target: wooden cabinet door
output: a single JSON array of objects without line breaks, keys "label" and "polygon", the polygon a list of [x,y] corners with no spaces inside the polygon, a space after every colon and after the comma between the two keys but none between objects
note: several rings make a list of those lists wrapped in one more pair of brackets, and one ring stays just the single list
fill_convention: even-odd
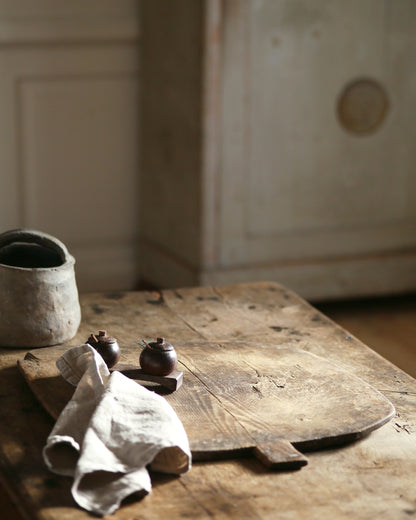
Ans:
[{"label": "wooden cabinet door", "polygon": [[220,194],[219,277],[224,281],[226,270],[232,279],[271,277],[291,286],[307,297],[323,297],[379,293],[416,288],[416,145],[416,68],[414,58],[416,54],[416,7],[413,1],[342,1],[274,0],[252,1],[240,0],[223,3],[223,19]]}]

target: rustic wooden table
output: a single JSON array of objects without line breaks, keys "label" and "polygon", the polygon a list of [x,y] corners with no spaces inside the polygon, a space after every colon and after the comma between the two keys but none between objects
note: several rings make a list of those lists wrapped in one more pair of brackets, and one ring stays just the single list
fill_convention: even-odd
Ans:
[{"label": "rustic wooden table", "polygon": [[[299,348],[333,361],[377,388],[394,404],[397,414],[392,420],[363,439],[339,448],[308,453],[309,464],[298,471],[283,472],[269,471],[254,457],[195,463],[191,471],[179,478],[153,474],[153,492],[143,499],[129,498],[113,517],[121,519],[200,518],[290,519],[355,518],[408,519],[416,510],[416,381],[369,349],[296,295],[274,283],[255,283],[222,287],[203,287],[159,292],[135,292],[111,294],[89,294],[81,297],[83,320],[78,334],[69,344],[76,345],[84,342],[90,332],[105,328],[124,343],[134,345],[138,339],[164,336],[174,342],[209,342],[234,341],[257,342]],[[41,451],[54,422],[34,396],[16,366],[27,350],[0,349],[0,468],[2,481],[17,503],[23,518],[49,520],[79,520],[91,517],[75,505],[70,494],[71,479],[50,474],[43,464]]]}]

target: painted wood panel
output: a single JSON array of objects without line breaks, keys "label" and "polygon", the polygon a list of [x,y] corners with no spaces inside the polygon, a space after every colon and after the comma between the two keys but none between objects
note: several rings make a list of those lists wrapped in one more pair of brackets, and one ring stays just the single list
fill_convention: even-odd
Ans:
[{"label": "painted wood panel", "polygon": [[[221,222],[222,263],[227,265],[371,253],[416,246],[415,209],[407,201],[416,194],[413,180],[416,161],[416,153],[413,144],[416,130],[408,115],[416,116],[416,101],[410,99],[416,71],[411,64],[416,48],[414,30],[406,33],[407,48],[397,50],[396,27],[410,14],[402,5],[376,2],[341,2],[264,1],[227,3],[226,28],[224,59],[223,139],[228,146],[224,146],[221,201],[226,213]],[[337,103],[343,89],[349,82],[371,77],[387,92],[389,111],[381,126],[369,135],[351,134],[342,127],[337,117]],[[397,59],[407,64],[406,72],[398,86],[394,70]]]},{"label": "painted wood panel", "polygon": [[[146,0],[143,21],[146,50],[143,55],[144,94],[143,147],[146,229],[141,249],[142,275],[154,284],[169,287],[185,285],[227,283],[271,279],[293,288],[305,297],[317,299],[402,292],[416,289],[416,199],[415,97],[416,6],[411,0],[394,1],[290,0],[216,0],[193,3],[195,10],[178,20],[178,5],[154,2]],[[187,150],[179,160],[164,160],[167,136],[188,144],[198,149],[192,157]],[[203,43],[200,61],[183,60],[183,40],[172,36],[180,23],[195,51],[199,38]],[[155,64],[169,62],[171,77],[160,73]],[[157,37],[161,17],[170,29]],[[178,87],[193,78],[192,91]],[[156,216],[148,211],[159,202]],[[201,79],[200,92],[194,73]],[[195,124],[190,135],[190,120]]]},{"label": "painted wood panel", "polygon": [[140,0],[75,0],[60,2],[53,0],[18,0],[0,0],[0,43],[6,44],[17,43],[23,44],[47,43],[59,41],[63,42],[86,41],[111,41],[117,39],[121,41],[132,40],[137,40]]},{"label": "painted wood panel", "polygon": [[52,234],[64,234],[75,248],[90,243],[108,241],[114,246],[119,243],[133,241],[138,231],[137,207],[138,199],[138,174],[132,179],[131,172],[138,169],[137,158],[131,152],[136,146],[138,118],[130,118],[131,113],[137,115],[137,98],[138,86],[136,77],[86,74],[69,78],[51,77],[30,78],[20,82],[17,96],[20,109],[21,140],[20,151],[22,159],[21,170],[24,192],[25,217],[36,228],[49,230]]},{"label": "painted wood panel", "polygon": [[[76,271],[80,291],[103,289],[107,290],[133,288],[139,278],[137,261],[139,178],[139,145],[140,48],[138,2],[73,2],[71,10],[66,3],[55,4],[44,0],[35,6],[4,2],[0,2],[0,28],[9,27],[0,40],[0,102],[3,108],[0,130],[3,167],[0,172],[0,230],[18,227],[34,228],[53,234],[63,241],[77,260]],[[51,29],[39,35],[47,25]]]},{"label": "painted wood panel", "polygon": [[[141,163],[142,189],[141,219],[142,235],[146,248],[155,248],[182,260],[190,269],[201,262],[201,245],[204,239],[201,233],[201,207],[205,194],[202,189],[201,168],[202,80],[203,40],[203,2],[199,0],[178,0],[174,2],[144,2],[142,36],[143,83],[141,121],[142,132],[141,139],[143,159]],[[152,263],[154,259],[143,257],[144,266]]]}]

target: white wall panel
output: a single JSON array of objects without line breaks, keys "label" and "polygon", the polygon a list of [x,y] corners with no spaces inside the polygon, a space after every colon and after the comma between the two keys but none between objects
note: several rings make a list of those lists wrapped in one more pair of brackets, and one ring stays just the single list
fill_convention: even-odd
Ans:
[{"label": "white wall panel", "polygon": [[[107,0],[103,2],[73,2],[69,10],[67,2],[29,2],[26,7],[20,2],[0,2],[0,29],[7,27],[9,31],[0,31],[0,101],[2,108],[0,122],[0,156],[3,160],[0,172],[0,231],[17,227],[35,228],[53,234],[63,241],[77,260],[76,272],[80,290],[128,289],[134,287],[138,277],[137,259],[139,179],[139,128],[140,50],[138,1],[118,2]],[[41,27],[51,27],[45,32]]]},{"label": "white wall panel", "polygon": [[22,137],[20,150],[22,157],[22,175],[24,179],[26,218],[36,228],[47,229],[54,234],[64,234],[73,246],[80,247],[87,243],[110,241],[115,245],[121,242],[134,240],[137,234],[138,175],[132,175],[133,171],[138,171],[137,144],[138,112],[137,108],[138,88],[137,78],[80,76],[71,78],[41,78],[20,82],[19,100]]},{"label": "white wall panel", "polygon": [[[284,261],[366,254],[416,246],[415,205],[408,202],[415,192],[414,170],[416,158],[415,137],[416,103],[414,93],[416,70],[412,61],[416,51],[416,34],[406,22],[414,9],[408,1],[406,10],[396,3],[373,0],[344,2],[268,1],[242,1],[226,3],[223,73],[223,149],[221,184],[221,199],[224,210],[221,222],[221,260],[224,266],[243,265],[258,262]],[[343,128],[337,115],[337,104],[345,86],[362,78],[371,78],[385,91],[389,108],[383,121],[373,133],[357,135]],[[408,43],[400,46],[397,40],[398,26],[407,32],[398,39]],[[363,118],[372,100],[370,96],[362,106]]]},{"label": "white wall panel", "polygon": [[117,39],[122,41],[131,40],[137,40],[140,0],[66,0],[62,1],[50,0],[0,0],[0,42],[8,45],[17,43],[34,44],[55,42],[94,41],[102,40],[111,41]]}]

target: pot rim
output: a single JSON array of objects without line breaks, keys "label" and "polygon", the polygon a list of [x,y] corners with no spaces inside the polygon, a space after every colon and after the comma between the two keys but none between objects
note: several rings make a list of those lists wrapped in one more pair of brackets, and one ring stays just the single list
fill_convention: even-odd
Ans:
[{"label": "pot rim", "polygon": [[60,240],[53,236],[46,233],[35,230],[19,228],[4,232],[5,233],[0,234],[0,250],[4,247],[12,244],[16,242],[31,244],[36,244],[51,249],[59,254],[62,258],[62,262],[60,265],[49,267],[25,267],[8,265],[0,262],[0,267],[3,269],[8,269],[14,271],[26,271],[24,272],[40,271],[63,270],[75,264],[75,259],[69,252],[65,245]]}]

